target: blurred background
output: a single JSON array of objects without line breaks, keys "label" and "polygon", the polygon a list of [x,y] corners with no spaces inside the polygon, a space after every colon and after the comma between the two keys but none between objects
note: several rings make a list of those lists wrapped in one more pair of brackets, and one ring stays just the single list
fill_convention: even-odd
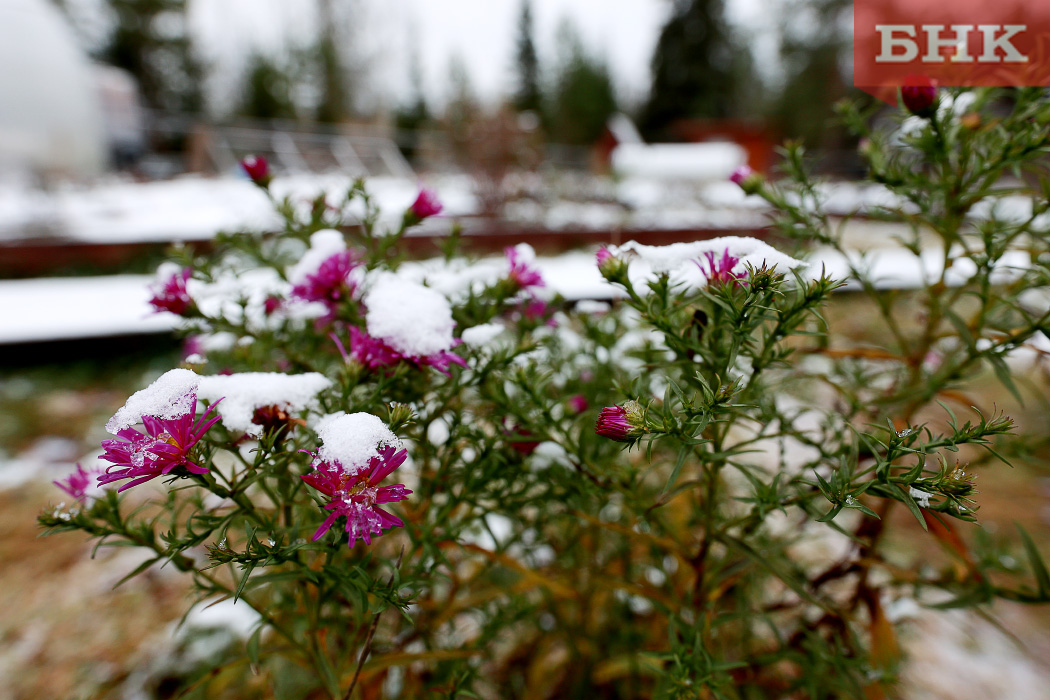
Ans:
[{"label": "blurred background", "polygon": [[[724,235],[769,236],[762,210],[726,179],[741,164],[768,173],[777,167],[776,144],[795,138],[807,144],[816,170],[830,181],[829,208],[843,214],[868,200],[854,143],[833,120],[832,105],[844,96],[865,100],[852,86],[852,3],[845,0],[60,0],[4,0],[0,5],[0,236],[0,515],[6,537],[0,538],[0,700],[73,697],[172,698],[217,654],[237,653],[246,621],[229,612],[196,611],[176,629],[187,602],[187,582],[163,569],[112,588],[137,561],[132,551],[99,552],[73,535],[38,541],[35,514],[62,499],[50,482],[95,459],[105,422],[127,396],[181,360],[173,318],[149,313],[147,284],[172,245],[204,250],[217,230],[272,230],[280,221],[238,165],[247,154],[265,155],[275,172],[274,193],[304,200],[366,176],[381,206],[398,212],[411,202],[421,183],[436,190],[447,211],[407,242],[415,255],[434,255],[451,218],[462,224],[468,248],[482,254],[525,239],[546,255],[605,242],[665,243]],[[1046,699],[1050,678],[1046,615],[1001,610],[1010,634],[978,616],[916,617],[910,647],[917,664],[906,673],[913,698]],[[991,532],[1022,512],[1028,529],[1046,540],[1050,518],[1050,483],[1040,471],[1020,468],[983,490]],[[857,337],[864,337],[864,311],[844,296],[833,311]],[[862,221],[853,236],[861,248],[887,244],[890,231]]]}]

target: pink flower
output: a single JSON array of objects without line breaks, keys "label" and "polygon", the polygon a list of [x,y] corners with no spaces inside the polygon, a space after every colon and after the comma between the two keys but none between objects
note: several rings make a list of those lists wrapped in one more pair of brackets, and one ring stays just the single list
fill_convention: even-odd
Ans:
[{"label": "pink flower", "polygon": [[406,460],[407,453],[406,449],[396,450],[391,445],[379,448],[379,455],[371,459],[367,467],[357,472],[352,472],[341,464],[325,462],[314,453],[308,453],[314,455],[314,471],[300,477],[308,484],[329,497],[325,509],[331,511],[312,537],[313,541],[320,539],[341,516],[346,518],[345,530],[349,536],[348,546],[353,547],[360,538],[370,545],[372,535],[382,535],[384,530],[405,525],[402,521],[378,506],[382,504],[405,500],[411,492],[402,484],[380,487],[379,483]]},{"label": "pink flower", "polygon": [[925,75],[909,75],[904,78],[904,84],[901,89],[901,96],[905,107],[916,116],[929,117],[935,113],[938,100],[938,92],[937,83]]},{"label": "pink flower", "polygon": [[595,430],[598,435],[621,442],[631,442],[646,432],[644,410],[636,401],[628,401],[620,406],[606,407],[602,409],[596,422]]},{"label": "pink flower", "polygon": [[351,299],[356,291],[356,284],[350,277],[351,271],[360,264],[350,251],[343,251],[326,258],[314,273],[307,275],[306,279],[293,287],[292,295],[303,300],[321,302],[327,306],[331,313],[340,301]]},{"label": "pink flower", "polygon": [[735,266],[741,261],[737,257],[730,255],[727,248],[720,259],[716,259],[716,253],[709,251],[704,253],[707,263],[707,268],[699,261],[695,261],[707,279],[708,285],[725,284],[739,284],[739,280],[746,278],[746,272],[733,273]]},{"label": "pink flower", "polygon": [[432,216],[438,215],[444,208],[434,191],[426,188],[421,188],[416,199],[406,213],[406,218],[411,224],[418,223]]},{"label": "pink flower", "polygon": [[162,420],[152,416],[142,416],[145,433],[129,427],[117,432],[118,439],[106,439],[100,444],[106,453],[98,457],[113,464],[97,478],[100,485],[124,479],[134,479],[120,487],[119,492],[163,475],[169,474],[178,467],[184,467],[187,471],[198,474],[207,473],[208,469],[190,460],[189,455],[191,450],[209,429],[219,420],[218,416],[208,417],[222,399],[213,403],[200,418],[196,419],[196,398],[194,394],[191,412],[176,418]]},{"label": "pink flower", "polygon": [[556,328],[558,324],[553,317],[548,318],[549,312],[548,305],[544,300],[533,298],[523,304],[522,313],[522,317],[529,322],[537,324],[544,321],[548,327]]},{"label": "pink flower", "polygon": [[530,266],[516,247],[505,247],[505,254],[510,265],[510,268],[508,276],[512,283],[519,289],[525,289],[529,287],[543,287],[545,284],[539,272]]},{"label": "pink flower", "polygon": [[589,406],[589,403],[585,397],[581,394],[576,394],[568,399],[567,401],[570,411],[575,414],[581,413],[587,410]]},{"label": "pink flower", "polygon": [[264,312],[266,316],[271,316],[278,310],[283,307],[284,301],[280,296],[274,295],[268,295],[264,301]]},{"label": "pink flower", "polygon": [[186,284],[193,272],[192,268],[187,267],[175,273],[160,287],[155,286],[151,288],[153,295],[149,302],[156,312],[167,311],[179,315],[185,314],[194,304],[188,292]]},{"label": "pink flower", "polygon": [[78,502],[84,502],[95,493],[96,487],[95,481],[105,472],[100,468],[85,470],[78,462],[75,471],[63,480],[52,482],[59,488],[68,494]]},{"label": "pink flower", "polygon": [[241,162],[241,166],[252,182],[259,186],[266,187],[272,179],[270,172],[269,164],[266,158],[262,156],[251,155],[244,158]]},{"label": "pink flower", "polygon": [[[464,367],[468,366],[465,360],[455,353],[444,351],[425,356],[410,356],[403,354],[380,339],[371,337],[367,332],[357,327],[351,327],[349,331],[350,349],[349,353],[334,333],[329,335],[336,344],[345,362],[355,362],[372,371],[380,371],[390,369],[402,362],[409,362],[421,367],[426,366],[433,367],[444,374],[449,375],[449,368],[453,363]],[[463,342],[457,339],[456,344]]]}]

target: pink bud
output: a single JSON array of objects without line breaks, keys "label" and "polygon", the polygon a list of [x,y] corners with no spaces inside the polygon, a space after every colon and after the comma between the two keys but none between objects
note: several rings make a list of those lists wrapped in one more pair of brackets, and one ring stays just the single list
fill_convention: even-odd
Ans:
[{"label": "pink bud", "polygon": [[423,187],[418,194],[417,198],[409,208],[409,213],[417,222],[438,214],[443,210],[443,206],[437,197],[436,193],[431,190]]},{"label": "pink bud", "polygon": [[244,158],[241,162],[241,166],[250,179],[256,184],[263,187],[267,186],[272,178],[270,172],[269,164],[266,158],[262,156],[251,155]]},{"label": "pink bud", "polygon": [[739,186],[743,186],[744,181],[751,176],[754,172],[752,168],[746,164],[738,167],[730,176],[730,181]]}]

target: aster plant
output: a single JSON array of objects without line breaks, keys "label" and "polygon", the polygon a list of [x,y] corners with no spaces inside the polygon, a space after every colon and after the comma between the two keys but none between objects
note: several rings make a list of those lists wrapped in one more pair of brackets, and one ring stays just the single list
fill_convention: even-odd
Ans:
[{"label": "aster plant", "polygon": [[[422,191],[388,230],[363,182],[306,203],[278,197],[280,180],[261,182],[286,222],[280,234],[222,234],[208,255],[182,256],[159,292],[187,302],[183,331],[195,341],[188,362],[132,397],[110,422],[99,472],[81,469],[58,484],[73,505],[48,508],[39,520],[50,531],[81,530],[105,545],[142,547],[150,556],[131,576],[166,563],[187,574],[203,604],[243,605],[258,620],[247,640],[180,690],[294,698],[887,698],[900,696],[901,600],[920,610],[1050,600],[1050,578],[1036,543],[1023,531],[1010,543],[977,536],[979,492],[1006,460],[1028,459],[1046,445],[971,390],[992,378],[1020,397],[1013,363],[1050,320],[1040,289],[1050,286],[1045,154],[1050,143],[1050,106],[1038,91],[939,92],[923,116],[902,110],[888,131],[871,130],[872,115],[850,106],[841,113],[863,136],[871,177],[885,196],[859,214],[899,224],[889,272],[919,269],[907,294],[886,291],[876,254],[855,254],[843,224],[858,212],[828,213],[829,189],[811,178],[801,148],[786,149],[783,178],[742,171],[732,181],[765,201],[777,242],[735,236],[656,247],[631,242],[597,250],[592,276],[606,280],[601,300],[566,301],[527,245],[509,248],[502,260],[469,260],[448,248],[444,259],[409,261],[400,244],[407,230],[442,210],[435,194]],[[866,300],[869,328],[851,329],[838,292]],[[121,485],[87,494],[87,479]]]}]

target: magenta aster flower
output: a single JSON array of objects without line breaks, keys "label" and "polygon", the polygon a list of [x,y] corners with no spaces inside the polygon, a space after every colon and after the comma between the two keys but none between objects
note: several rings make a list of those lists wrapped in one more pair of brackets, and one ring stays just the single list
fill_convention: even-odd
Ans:
[{"label": "magenta aster flower", "polygon": [[192,411],[176,418],[158,418],[151,416],[141,416],[145,433],[130,427],[124,428],[117,432],[117,439],[106,439],[100,444],[106,452],[98,458],[113,463],[104,474],[99,475],[97,482],[101,485],[124,479],[134,479],[118,488],[122,491],[173,471],[180,466],[195,474],[208,473],[208,469],[190,460],[189,455],[191,450],[214,424],[220,420],[218,415],[208,418],[222,399],[213,403],[200,418],[196,417],[196,395],[192,394]]},{"label": "magenta aster flower", "polygon": [[529,287],[541,287],[545,286],[544,280],[538,271],[529,266],[528,262],[524,259],[522,253],[515,247],[505,247],[505,254],[510,266],[508,277],[515,286],[519,289],[525,289]]},{"label": "magenta aster flower", "polygon": [[316,453],[307,452],[314,456],[314,471],[300,477],[308,484],[328,497],[328,503],[323,507],[331,512],[313,535],[313,541],[320,539],[341,516],[346,518],[345,530],[348,534],[348,544],[352,548],[360,538],[370,545],[372,536],[381,535],[384,530],[403,526],[403,521],[378,506],[384,504],[405,500],[411,492],[402,484],[380,487],[379,483],[407,460],[407,451],[390,446],[379,447],[378,456],[371,458],[367,467],[355,473],[346,468],[338,462],[330,463],[320,459]]},{"label": "magenta aster flower", "polygon": [[292,295],[303,300],[323,302],[332,312],[340,301],[351,299],[356,291],[356,283],[350,279],[350,274],[360,263],[350,251],[342,251],[327,258],[319,266],[316,272],[306,276],[305,280],[293,287]]},{"label": "magenta aster flower", "polygon": [[185,314],[194,303],[187,290],[187,282],[192,275],[192,268],[187,267],[171,275],[160,287],[155,286],[151,288],[153,295],[149,302],[157,312],[167,311],[179,315]]},{"label": "magenta aster flower", "polygon": [[421,188],[416,199],[407,211],[405,217],[408,225],[418,223],[432,216],[438,215],[443,210],[443,206],[434,191],[427,188]]},{"label": "magenta aster flower", "polygon": [[746,271],[736,272],[732,271],[741,260],[731,255],[727,248],[719,259],[712,250],[704,253],[707,263],[706,269],[701,261],[695,261],[707,279],[708,285],[723,284],[739,284],[739,280],[746,278]]},{"label": "magenta aster flower", "polygon": [[522,311],[522,317],[529,322],[537,324],[543,322],[548,326],[554,328],[558,326],[557,322],[553,317],[549,317],[549,310],[548,305],[544,300],[533,298],[523,304]]},{"label": "magenta aster flower", "polygon": [[241,166],[252,182],[259,186],[266,187],[272,179],[270,172],[269,164],[266,158],[262,156],[251,155],[244,158],[241,162]]},{"label": "magenta aster flower", "polygon": [[[411,356],[403,354],[380,339],[371,337],[367,332],[357,327],[351,327],[349,331],[350,348],[349,353],[334,332],[330,336],[336,344],[345,362],[355,362],[373,371],[387,370],[402,362],[409,362],[421,367],[427,366],[433,367],[444,374],[449,375],[449,367],[454,364],[464,367],[468,366],[465,360],[455,353],[444,351],[424,356]],[[453,343],[460,344],[462,340],[456,339]]]},{"label": "magenta aster flower", "polygon": [[576,394],[569,398],[567,402],[570,410],[572,413],[577,414],[581,413],[587,410],[589,406],[589,403],[585,397],[581,394]]},{"label": "magenta aster flower", "polygon": [[105,472],[100,468],[84,470],[81,464],[77,463],[75,471],[64,479],[53,482],[56,486],[79,502],[85,502],[96,490],[96,480]]},{"label": "magenta aster flower", "polygon": [[602,409],[596,422],[595,430],[598,435],[621,442],[630,442],[644,434],[647,430],[645,423],[644,410],[636,401],[628,401],[619,406],[606,407]]}]

